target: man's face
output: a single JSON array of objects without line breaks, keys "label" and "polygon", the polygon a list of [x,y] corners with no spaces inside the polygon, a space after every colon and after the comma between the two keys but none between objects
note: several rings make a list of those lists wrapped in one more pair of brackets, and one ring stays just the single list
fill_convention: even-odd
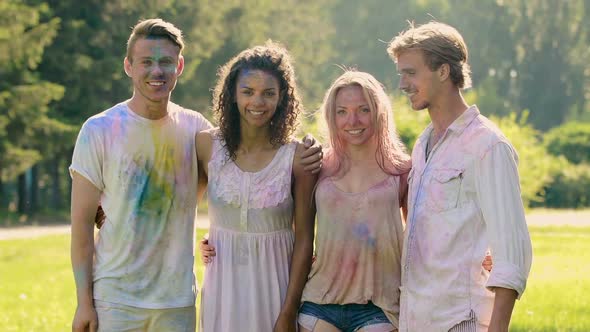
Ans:
[{"label": "man's face", "polygon": [[400,77],[399,87],[408,97],[411,103],[411,107],[415,110],[422,110],[430,107],[434,98],[436,98],[439,92],[440,82],[436,73],[429,68],[425,61],[423,54],[421,50],[410,49],[403,52],[397,57],[397,70]]},{"label": "man's face", "polygon": [[167,39],[148,39],[142,38],[137,40],[131,51],[131,59],[125,58],[125,72],[132,78],[134,90],[134,97],[139,97],[149,104],[154,104],[167,103],[178,79],[182,72],[184,65],[183,57],[179,53],[179,47]]}]

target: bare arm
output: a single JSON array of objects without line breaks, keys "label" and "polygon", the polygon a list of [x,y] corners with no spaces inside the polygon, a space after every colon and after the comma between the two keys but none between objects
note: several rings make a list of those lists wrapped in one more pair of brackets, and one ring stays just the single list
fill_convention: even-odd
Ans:
[{"label": "bare arm", "polygon": [[408,187],[409,189],[408,181],[408,177],[409,173],[405,173],[400,176],[400,187],[399,191],[400,201],[400,206],[402,210],[403,218],[405,224],[407,222],[408,212]]},{"label": "bare arm", "polygon": [[208,163],[211,157],[211,152],[212,142],[211,135],[209,131],[203,131],[195,134],[195,143],[198,166],[198,181],[197,200],[200,201],[207,187],[208,181]]},{"label": "bare arm", "polygon": [[94,245],[94,223],[100,195],[100,191],[92,183],[74,171],[71,196],[71,261],[75,280],[77,300],[78,305],[72,325],[72,331],[86,331],[86,327],[91,331],[95,331],[98,323],[93,303],[93,278],[92,271],[93,267]]},{"label": "bare arm", "polygon": [[295,331],[297,311],[299,307],[303,290],[308,277],[312,261],[315,211],[315,205],[312,196],[317,177],[309,172],[304,170],[301,164],[296,163],[297,158],[303,151],[304,147],[300,144],[297,149],[293,165],[294,183],[294,193],[295,207],[294,211],[295,231],[295,241],[290,272],[290,278],[285,301],[278,319],[275,325],[275,331]]},{"label": "bare arm", "polygon": [[511,317],[516,298],[517,298],[517,293],[515,290],[506,288],[496,287],[495,290],[495,296],[494,305],[490,322],[489,332],[508,332],[509,324]]}]

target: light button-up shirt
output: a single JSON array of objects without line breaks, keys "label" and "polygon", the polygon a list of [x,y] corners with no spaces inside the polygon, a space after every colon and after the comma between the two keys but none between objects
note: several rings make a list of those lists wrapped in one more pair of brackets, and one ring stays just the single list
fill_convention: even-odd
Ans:
[{"label": "light button-up shirt", "polygon": [[[493,288],[498,287],[513,289],[520,295],[524,292],[532,258],[532,250],[521,198],[517,165],[518,157],[514,149],[498,128],[480,113],[476,106],[472,106],[451,124],[426,159],[426,144],[433,128],[431,124],[420,136],[414,148],[412,158],[413,167],[409,177],[409,215],[405,235],[402,259],[402,277],[400,323],[400,331],[446,331],[475,314],[479,324],[489,324],[494,298]],[[490,274],[481,266],[487,250],[493,254],[493,268]]]}]

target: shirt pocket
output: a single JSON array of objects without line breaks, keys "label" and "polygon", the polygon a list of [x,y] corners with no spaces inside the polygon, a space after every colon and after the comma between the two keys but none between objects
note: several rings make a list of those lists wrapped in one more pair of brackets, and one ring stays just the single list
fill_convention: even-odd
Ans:
[{"label": "shirt pocket", "polygon": [[427,201],[428,207],[432,212],[441,212],[453,209],[458,207],[461,193],[464,169],[458,168],[460,169],[433,169],[430,184],[427,189],[429,193]]}]

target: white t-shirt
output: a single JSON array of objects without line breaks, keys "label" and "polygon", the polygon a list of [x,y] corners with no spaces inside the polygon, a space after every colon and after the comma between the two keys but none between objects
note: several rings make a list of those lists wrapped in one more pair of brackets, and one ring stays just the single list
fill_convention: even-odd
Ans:
[{"label": "white t-shirt", "polygon": [[196,293],[195,277],[193,271],[195,230],[194,225],[198,176],[194,138],[197,132],[212,126],[201,114],[170,103],[169,114],[160,120],[150,120],[139,116],[127,107],[127,102],[123,102],[87,120],[80,131],[74,151],[70,172],[80,173],[102,191],[101,204],[107,216],[95,242],[94,283],[94,299],[143,308],[174,308],[194,305]]}]

